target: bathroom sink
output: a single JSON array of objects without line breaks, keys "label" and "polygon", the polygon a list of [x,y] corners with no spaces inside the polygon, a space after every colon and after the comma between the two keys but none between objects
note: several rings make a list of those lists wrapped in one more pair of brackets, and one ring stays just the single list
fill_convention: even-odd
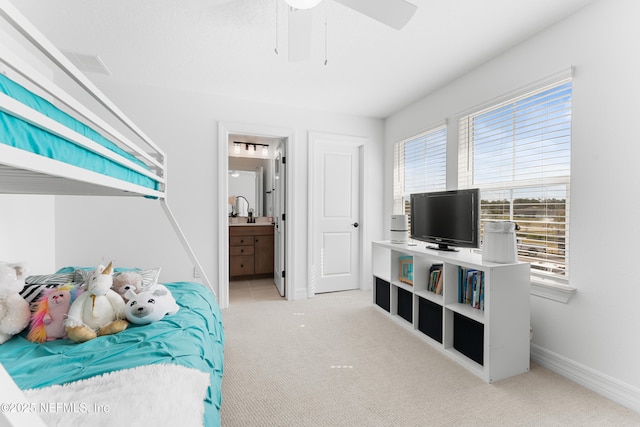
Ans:
[{"label": "bathroom sink", "polygon": [[257,217],[254,223],[247,223],[248,218],[244,217],[229,217],[229,226],[256,226],[273,225],[273,223],[269,221],[269,217]]}]

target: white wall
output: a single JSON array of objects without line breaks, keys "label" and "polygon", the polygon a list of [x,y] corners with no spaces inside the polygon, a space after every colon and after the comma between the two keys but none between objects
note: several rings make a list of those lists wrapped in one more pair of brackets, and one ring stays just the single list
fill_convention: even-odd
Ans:
[{"label": "white wall", "polygon": [[54,211],[55,201],[53,196],[0,195],[0,261],[13,262],[23,262],[28,263],[30,274],[47,274],[55,271],[55,220]]},{"label": "white wall", "polygon": [[640,254],[638,247],[640,200],[639,196],[637,118],[640,95],[640,58],[638,54],[640,2],[633,0],[601,0],[459,78],[447,86],[411,105],[387,119],[385,131],[385,219],[392,212],[392,147],[394,143],[446,118],[449,122],[448,160],[453,172],[447,176],[455,180],[457,127],[456,116],[463,111],[553,74],[572,65],[576,67],[574,82],[571,199],[570,264],[570,285],[578,288],[577,294],[566,304],[532,296],[533,344],[572,368],[629,391],[631,395],[640,396],[640,342],[637,331],[640,320],[640,282],[636,270]]},{"label": "white wall", "polygon": [[[218,200],[225,197],[218,194],[218,142],[217,126],[219,122],[244,123],[295,130],[295,158],[287,156],[287,165],[295,174],[287,176],[294,181],[295,212],[287,214],[295,241],[296,260],[307,260],[307,179],[308,131],[316,131],[368,137],[367,160],[373,170],[382,170],[383,120],[353,117],[216,98],[207,95],[139,87],[106,80],[98,83],[107,95],[146,133],[168,153],[168,202],[210,280],[215,282],[218,276],[218,246],[217,223],[228,219],[218,217]],[[114,259],[116,266],[161,267],[161,281],[193,280],[193,268],[159,207],[155,201],[120,198],[80,197],[58,197],[56,208],[56,261],[58,265],[96,264],[103,258]],[[366,271],[365,278],[370,278],[370,241],[382,237],[382,174],[372,174],[364,184],[374,197],[368,198],[366,206],[370,235],[365,236],[364,262]],[[304,262],[297,262],[291,275],[295,280],[296,295],[306,295],[307,267]]]}]

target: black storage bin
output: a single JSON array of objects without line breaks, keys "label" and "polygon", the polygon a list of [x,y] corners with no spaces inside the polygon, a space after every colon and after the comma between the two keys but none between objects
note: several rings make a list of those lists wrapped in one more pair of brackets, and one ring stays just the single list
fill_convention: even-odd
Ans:
[{"label": "black storage bin", "polygon": [[376,278],[376,298],[375,303],[382,308],[388,312],[390,312],[390,284],[386,281],[377,277]]},{"label": "black storage bin", "polygon": [[413,294],[406,290],[401,288],[397,288],[398,295],[397,302],[397,314],[409,322],[413,321],[412,315],[413,317]]},{"label": "black storage bin", "polygon": [[484,334],[484,325],[478,322],[454,312],[454,322],[453,326],[454,332],[453,346],[458,351],[483,366]]},{"label": "black storage bin", "polygon": [[419,298],[418,309],[418,329],[425,334],[438,342],[442,343],[443,324],[442,321],[442,306],[423,298]]}]

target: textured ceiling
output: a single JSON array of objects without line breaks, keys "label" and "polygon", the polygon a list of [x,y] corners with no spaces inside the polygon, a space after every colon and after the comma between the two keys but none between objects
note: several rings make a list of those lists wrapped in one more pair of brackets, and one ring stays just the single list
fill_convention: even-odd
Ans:
[{"label": "textured ceiling", "polygon": [[[102,77],[131,83],[182,89],[265,103],[364,116],[384,118],[537,32],[569,15],[594,0],[409,0],[418,6],[417,12],[404,29],[397,31],[330,0],[324,0],[314,11],[311,60],[292,64],[287,59],[287,7],[282,0],[11,0],[34,24],[62,50],[99,56],[111,73],[111,77],[88,75],[99,85]],[[327,61],[325,65],[325,19]]]}]

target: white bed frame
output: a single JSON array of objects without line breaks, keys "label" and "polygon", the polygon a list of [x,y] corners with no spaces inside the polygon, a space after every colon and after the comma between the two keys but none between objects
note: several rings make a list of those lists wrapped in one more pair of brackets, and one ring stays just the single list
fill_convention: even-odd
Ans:
[{"label": "white bed frame", "polygon": [[63,105],[67,112],[149,166],[149,170],[83,136],[8,96],[0,93],[0,109],[108,158],[117,163],[157,181],[160,185],[157,190],[126,182],[0,143],[0,193],[7,194],[92,195],[143,197],[150,196],[158,201],[205,285],[217,296],[215,291],[167,203],[166,166],[166,154],[127,117],[7,0],[0,0],[0,15],[34,48],[50,60],[53,65],[100,105],[114,119],[136,138],[136,144],[84,105],[71,96],[0,40],[0,70],[25,80],[50,100],[55,100],[56,105]]}]

